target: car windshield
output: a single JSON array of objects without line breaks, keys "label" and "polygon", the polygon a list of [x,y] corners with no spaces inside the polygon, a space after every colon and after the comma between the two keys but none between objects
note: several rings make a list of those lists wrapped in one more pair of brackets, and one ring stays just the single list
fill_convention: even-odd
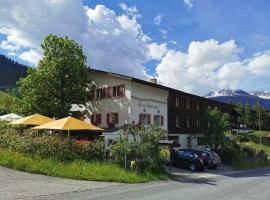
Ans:
[{"label": "car windshield", "polygon": [[204,157],[203,152],[201,152],[197,151],[193,153],[194,155],[194,157]]},{"label": "car windshield", "polygon": [[219,157],[219,155],[215,152],[211,152],[214,157]]}]

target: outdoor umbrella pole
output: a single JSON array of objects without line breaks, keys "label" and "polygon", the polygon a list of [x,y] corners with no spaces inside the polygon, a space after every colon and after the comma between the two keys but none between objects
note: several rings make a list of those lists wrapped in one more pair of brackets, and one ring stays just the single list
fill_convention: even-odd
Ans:
[{"label": "outdoor umbrella pole", "polygon": [[70,136],[70,130],[68,130],[68,139]]}]

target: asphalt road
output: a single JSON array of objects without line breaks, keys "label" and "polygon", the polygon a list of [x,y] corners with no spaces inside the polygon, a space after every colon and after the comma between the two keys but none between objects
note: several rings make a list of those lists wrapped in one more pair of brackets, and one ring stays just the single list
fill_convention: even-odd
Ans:
[{"label": "asphalt road", "polygon": [[[45,200],[107,200],[105,199],[114,200],[133,200],[137,199],[144,200],[165,200],[169,199],[182,200],[249,200],[270,200],[270,168],[266,169],[254,170],[239,172],[233,172],[231,173],[227,172],[223,175],[219,174],[204,173],[203,175],[199,174],[185,177],[180,177],[175,181],[170,181],[156,182],[141,184],[112,184],[100,183],[102,186],[88,187],[96,182],[87,182],[90,183],[87,187],[82,188],[77,187],[72,190],[64,190],[60,192],[40,192],[34,195],[24,195],[22,198],[18,193],[16,197],[18,199],[28,199]],[[1,193],[3,192],[2,181],[5,181],[0,179],[0,200],[5,199],[3,195],[1,199]],[[51,184],[55,184],[55,178],[48,177],[51,179]],[[1,179],[2,170],[0,167],[0,177]],[[40,184],[38,180],[35,180],[36,184]],[[66,185],[70,180],[66,179]],[[61,181],[57,183],[61,185]],[[41,176],[39,175],[31,175],[34,176]],[[24,188],[23,184],[21,187]]]}]

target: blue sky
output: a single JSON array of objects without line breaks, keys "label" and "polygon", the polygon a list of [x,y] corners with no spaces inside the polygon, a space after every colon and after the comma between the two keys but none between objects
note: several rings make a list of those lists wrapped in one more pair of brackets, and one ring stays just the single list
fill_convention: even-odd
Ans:
[{"label": "blue sky", "polygon": [[125,74],[145,79],[156,76],[160,82],[165,85],[201,95],[210,91],[226,87],[235,88],[241,88],[247,90],[270,90],[269,86],[270,82],[266,74],[270,72],[270,27],[268,23],[270,19],[270,0],[172,0],[168,1],[160,0],[101,1],[95,0],[47,1],[33,2],[33,0],[26,0],[24,5],[19,1],[13,1],[3,0],[0,6],[6,8],[0,11],[0,15],[4,16],[0,22],[0,52],[27,65],[36,66],[38,61],[43,56],[39,45],[49,32],[61,36],[67,35],[83,45],[90,66],[96,68]]},{"label": "blue sky", "polygon": [[[202,41],[207,40],[210,38],[223,42],[233,38],[236,41],[237,45],[245,50],[242,54],[243,57],[249,56],[259,51],[262,51],[270,47],[270,28],[267,24],[270,20],[270,0],[195,0],[191,9],[188,9],[187,5],[180,0],[174,0],[166,1],[162,0],[148,1],[143,0],[117,1],[106,1],[84,0],[84,4],[93,7],[98,4],[102,4],[120,14],[123,12],[118,5],[124,1],[129,6],[136,6],[139,12],[142,16],[138,20],[141,25],[144,32],[158,42],[178,41],[178,45],[172,45],[172,47],[186,50],[191,41]],[[153,18],[159,14],[163,16],[159,28],[153,22]],[[168,30],[165,39],[160,32],[159,29]]]}]

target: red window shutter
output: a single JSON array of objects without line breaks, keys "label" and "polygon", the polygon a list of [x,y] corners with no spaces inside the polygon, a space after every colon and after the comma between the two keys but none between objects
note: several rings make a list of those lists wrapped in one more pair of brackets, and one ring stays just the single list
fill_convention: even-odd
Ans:
[{"label": "red window shutter", "polygon": [[147,116],[147,123],[148,125],[151,124],[151,115],[149,113]]},{"label": "red window shutter", "polygon": [[101,114],[98,114],[97,116],[97,120],[98,124],[101,124]]},{"label": "red window shutter", "polygon": [[119,96],[125,96],[125,86],[123,83],[121,86],[120,84]]},{"label": "red window shutter", "polygon": [[107,87],[107,98],[112,98],[112,87],[108,86],[110,87]]},{"label": "red window shutter", "polygon": [[93,125],[94,121],[94,114],[92,114],[91,117],[91,122]]},{"label": "red window shutter", "polygon": [[143,113],[139,114],[139,123],[142,123],[142,118],[143,114],[141,114]]},{"label": "red window shutter", "polygon": [[117,125],[119,121],[119,113],[115,113],[116,117],[115,122]]},{"label": "red window shutter", "polygon": [[107,119],[106,120],[107,124],[110,124],[110,113],[107,113]]},{"label": "red window shutter", "polygon": [[161,116],[161,126],[165,125],[164,124],[164,116]]}]

